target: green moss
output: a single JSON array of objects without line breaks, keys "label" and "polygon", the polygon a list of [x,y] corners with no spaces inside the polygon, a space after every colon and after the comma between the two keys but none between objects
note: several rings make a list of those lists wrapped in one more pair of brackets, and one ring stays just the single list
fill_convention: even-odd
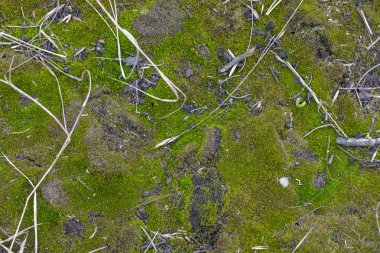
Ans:
[{"label": "green moss", "polygon": [[[235,99],[234,106],[208,119],[199,127],[186,134],[168,148],[152,151],[153,144],[182,132],[201,120],[218,104],[214,91],[218,79],[225,79],[216,70],[222,63],[218,56],[218,48],[229,49],[236,55],[246,51],[249,38],[250,22],[246,22],[239,3],[228,3],[226,15],[222,5],[216,7],[216,1],[203,1],[189,0],[183,8],[186,15],[182,30],[155,43],[146,43],[141,46],[157,62],[164,73],[187,94],[189,103],[193,101],[207,110],[201,115],[189,115],[181,110],[166,119],[160,119],[179,107],[180,103],[163,103],[147,98],[145,104],[137,108],[142,113],[147,112],[154,123],[141,114],[133,118],[144,127],[153,131],[148,143],[137,152],[108,158],[123,169],[106,168],[102,173],[92,167],[85,135],[97,117],[87,109],[69,146],[47,180],[59,177],[69,200],[66,206],[54,206],[47,202],[38,191],[41,252],[85,252],[107,244],[114,247],[127,238],[129,243],[124,249],[133,252],[148,241],[140,227],[144,225],[136,216],[137,209],[131,209],[145,202],[143,208],[149,215],[146,221],[147,230],[170,234],[180,229],[188,230],[188,235],[197,236],[190,222],[190,209],[194,192],[193,177],[200,167],[203,147],[209,135],[202,127],[218,126],[222,131],[222,142],[215,165],[227,190],[221,203],[208,203],[202,206],[201,226],[211,227],[218,223],[226,224],[218,231],[219,239],[214,246],[215,252],[247,252],[255,245],[268,245],[271,252],[291,251],[312,226],[316,224],[313,232],[302,246],[302,252],[316,252],[346,251],[344,241],[362,252],[375,252],[378,248],[373,210],[380,190],[378,171],[360,170],[335,144],[336,132],[331,128],[320,129],[303,138],[304,134],[321,125],[330,123],[323,119],[322,111],[313,100],[300,109],[290,98],[299,93],[304,98],[308,95],[294,79],[294,75],[286,69],[269,53],[253,74],[241,87],[241,91],[251,94],[253,101],[262,101],[263,112],[258,115],[250,111],[248,104]],[[316,33],[309,31],[316,26],[324,27],[319,33],[327,37],[336,58],[350,62],[356,60],[356,38],[367,33],[355,8],[347,3],[335,3],[330,18],[342,20],[342,13],[335,8],[348,8],[353,15],[340,25],[333,24],[325,14],[327,5],[306,0],[300,12],[304,19],[292,22],[289,32],[302,28],[303,32],[287,33],[282,37],[280,46],[290,53],[288,61],[292,63],[298,62],[297,70],[307,82],[311,80],[312,88],[348,136],[368,132],[372,116],[359,107],[355,96],[342,92],[334,104],[330,106],[334,92],[339,86],[345,69],[336,61],[329,62],[316,57]],[[64,141],[64,136],[58,126],[36,105],[23,106],[19,101],[20,95],[1,83],[0,94],[0,125],[11,132],[29,131],[19,135],[0,134],[0,148],[34,181],[41,177]],[[102,56],[111,58],[117,56],[117,49],[110,31],[92,9],[83,3],[75,3],[81,6],[84,23],[52,24],[51,28],[59,37],[62,42],[70,44],[68,51],[73,74],[78,75],[85,69],[91,69],[94,87],[107,86],[110,92],[109,98],[120,106],[114,113],[125,110],[129,116],[136,110],[121,94],[123,84],[108,79],[119,75],[118,62],[104,61],[98,66],[99,60],[92,51],[85,60],[71,60],[75,50],[83,46],[91,48],[98,37],[106,40],[106,53]],[[31,186],[4,162],[0,167],[0,190],[0,226],[13,232]],[[61,108],[55,80],[41,65],[34,63],[14,71],[12,77],[14,83],[35,97],[61,119]],[[88,79],[81,83],[59,76],[65,103],[73,119],[86,93]],[[135,4],[121,11],[120,23],[135,34],[133,19],[150,10],[155,1],[129,1]],[[276,8],[269,17],[263,15],[255,28],[265,28],[268,19],[273,20],[276,25],[274,33],[279,32],[295,3],[284,3],[282,8]],[[65,237],[63,223],[69,219],[68,215],[77,217],[86,227],[85,239]],[[1,1],[0,8],[9,18],[7,24],[19,25],[23,22],[19,2]],[[36,8],[36,19],[42,17],[49,8],[36,1],[28,1],[22,4],[26,17]],[[197,245],[179,239],[171,241],[175,252],[193,252]],[[374,28],[380,21],[379,10],[367,3],[363,7]],[[160,97],[174,97],[162,79],[151,93]],[[291,154],[296,149],[309,150],[318,160],[298,160]],[[6,29],[17,37],[35,35],[36,29]],[[324,174],[326,186],[317,190],[313,185],[314,177],[320,173]],[[296,220],[318,206],[325,206],[296,226],[289,226]],[[100,212],[100,217],[94,218],[99,230],[93,239],[88,239],[95,226],[88,212]],[[260,54],[256,52],[253,57],[248,59],[242,73],[246,73],[253,65]],[[133,53],[136,49],[123,37],[123,53]],[[270,65],[280,72],[280,83],[276,83],[268,69]],[[21,153],[32,154],[39,166],[19,158]],[[198,47],[204,43],[210,50],[211,57],[201,56]],[[284,189],[276,180],[285,176],[290,178],[290,186]],[[222,87],[231,92],[240,79],[232,79]],[[160,187],[159,194],[144,198],[142,193]],[[265,37],[253,36],[252,44],[266,44]],[[0,59],[0,71],[5,72],[8,68],[8,59]],[[28,209],[23,227],[32,222],[32,212]],[[371,52],[361,52],[362,61],[371,61]],[[189,66],[196,74],[190,78],[185,78],[185,70]],[[329,155],[335,155],[333,163],[328,165],[326,151],[329,146]],[[348,206],[357,206],[362,211],[351,213],[347,211]],[[293,129],[285,127],[293,112]],[[23,61],[19,54],[14,54],[16,63]],[[347,24],[355,28],[342,33]],[[189,157],[190,164],[184,165],[184,160]],[[104,150],[97,148],[98,152],[105,156]],[[155,71],[147,69],[145,76]],[[169,176],[173,182],[165,184]],[[359,150],[359,155],[368,152]],[[139,41],[145,39],[137,35]],[[159,198],[171,194],[169,198]]]}]

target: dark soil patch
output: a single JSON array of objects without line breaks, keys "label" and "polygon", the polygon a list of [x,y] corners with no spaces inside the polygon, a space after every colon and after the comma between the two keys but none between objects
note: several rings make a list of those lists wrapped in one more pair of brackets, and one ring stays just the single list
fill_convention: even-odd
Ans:
[{"label": "dark soil patch", "polygon": [[314,178],[313,185],[315,188],[320,189],[324,188],[326,186],[325,179],[323,174],[320,174],[318,175]]},{"label": "dark soil patch", "polygon": [[300,160],[318,161],[318,157],[311,152],[311,150],[307,149],[297,149],[292,152],[292,155],[295,159]]},{"label": "dark soil patch", "polygon": [[213,127],[208,133],[208,137],[205,144],[202,153],[203,160],[202,158],[203,163],[207,164],[210,163],[215,162],[217,158],[219,148],[221,144],[221,130],[217,127]]},{"label": "dark soil patch", "polygon": [[132,115],[123,110],[111,97],[103,96],[98,99],[89,102],[89,109],[97,116],[105,134],[106,143],[110,150],[117,151],[125,151],[130,144],[135,147],[139,147],[145,145],[146,141],[150,134],[146,128]]},{"label": "dark soil patch", "polygon": [[218,170],[214,167],[210,168],[206,168],[200,173],[195,174],[192,179],[194,191],[191,201],[190,216],[190,222],[194,231],[196,232],[196,240],[202,244],[202,248],[207,249],[212,249],[217,241],[219,231],[222,227],[223,223],[221,220],[221,211],[223,206],[222,201],[226,188],[222,181]]},{"label": "dark soil patch", "polygon": [[155,87],[158,82],[159,82],[160,78],[158,74],[152,74],[148,77],[143,77],[139,79],[137,79],[131,82],[127,85],[123,87],[123,92],[127,97],[128,101],[131,103],[140,105],[145,103],[145,95],[140,91],[139,90],[145,91],[149,89],[151,87]]},{"label": "dark soil patch", "polygon": [[89,160],[91,165],[100,172],[121,171],[125,166],[127,162],[137,159],[143,148],[146,147],[151,139],[151,131],[147,130],[143,124],[133,115],[123,110],[119,104],[108,94],[104,93],[99,95],[96,91],[94,96],[90,101],[88,106],[94,117],[91,122],[91,126],[87,131],[85,138]]},{"label": "dark soil patch", "polygon": [[44,199],[53,204],[57,204],[61,205],[66,203],[67,199],[66,200],[66,195],[62,187],[62,182],[58,179],[54,179],[53,181],[46,183],[42,184],[41,188],[41,192]]},{"label": "dark soil patch", "polygon": [[85,231],[86,227],[77,219],[75,218],[73,218],[64,223],[64,234],[76,237],[80,237],[80,238],[84,239]]},{"label": "dark soil patch", "polygon": [[148,42],[157,42],[161,38],[172,35],[176,32],[181,30],[185,15],[185,12],[181,9],[181,0],[158,0],[153,6],[150,12],[142,15],[134,21],[134,27],[138,32],[141,36],[142,41],[148,44],[151,44]]},{"label": "dark soil patch", "polygon": [[136,252],[139,252],[139,244],[142,238],[139,230],[138,227],[134,226],[123,226],[125,227],[120,227],[116,229],[116,235],[117,236],[113,237],[113,242],[111,242],[112,253]]}]

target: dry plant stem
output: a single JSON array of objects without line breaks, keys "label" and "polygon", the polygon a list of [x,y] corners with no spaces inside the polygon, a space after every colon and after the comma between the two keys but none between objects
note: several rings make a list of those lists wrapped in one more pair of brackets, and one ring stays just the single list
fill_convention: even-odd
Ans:
[{"label": "dry plant stem", "polygon": [[340,146],[337,147],[342,150],[345,154],[354,159],[361,162],[369,163],[371,162],[380,163],[380,160],[377,160],[375,159],[372,161],[368,159],[365,159],[359,158],[351,154],[351,153],[344,149]]},{"label": "dry plant stem", "polygon": [[[66,134],[66,135],[68,134],[67,130],[53,113],[44,106],[36,99],[35,99],[28,94],[22,90],[20,89],[11,82],[11,72],[9,72],[9,81],[5,76],[3,81],[3,79],[0,79],[0,82],[2,82],[6,84],[16,91],[20,94],[26,97],[35,103],[42,109],[46,112],[53,118]],[[12,60],[10,67],[11,65],[12,66],[13,61],[13,57]],[[12,69],[11,67],[9,68]]]},{"label": "dry plant stem", "polygon": [[[35,191],[34,195],[33,204],[34,227],[35,243],[35,250],[34,252],[38,253],[38,237],[37,218],[37,194]],[[34,186],[34,185],[32,181],[16,166],[13,164],[7,156],[3,154],[3,156],[10,165],[25,178],[26,178],[29,183],[33,188]]]},{"label": "dry plant stem", "polygon": [[140,226],[141,228],[144,232],[148,238],[150,242],[155,250],[156,253],[157,251],[157,249],[152,239],[148,233],[144,228],[145,227]]},{"label": "dry plant stem", "polygon": [[42,61],[41,62],[49,72],[55,79],[56,80],[59,93],[60,97],[61,103],[62,112],[63,124],[67,132],[67,125],[65,113],[65,109],[64,102],[61,89],[60,83],[58,78],[52,69],[46,65],[47,64]]},{"label": "dry plant stem", "polygon": [[373,36],[373,32],[371,28],[365,15],[363,10],[359,8],[357,8],[358,11],[363,21],[368,32],[370,36]]},{"label": "dry plant stem", "polygon": [[101,250],[105,250],[109,248],[108,246],[104,246],[102,247],[101,247],[97,249],[91,251],[88,253],[93,253],[97,252]]},{"label": "dry plant stem", "polygon": [[[35,227],[33,226],[31,226],[23,230],[18,233],[17,232],[17,237],[22,235],[26,233],[29,230]],[[4,240],[0,240],[0,244],[4,244],[3,243],[11,241],[15,236],[16,234],[13,235]],[[42,224],[37,224],[40,225]]]},{"label": "dry plant stem", "polygon": [[268,15],[273,11],[282,0],[274,0],[274,1],[265,14]]},{"label": "dry plant stem", "polygon": [[[118,30],[116,26],[116,39],[118,50],[118,57],[119,65],[122,77],[125,79],[127,79],[127,78],[124,71],[122,60],[122,55],[120,42],[119,33],[119,28]],[[111,7],[112,12],[114,16],[115,21],[118,22],[118,18],[117,7],[116,0],[114,0],[114,6],[112,5],[111,0],[109,0],[109,3]]]},{"label": "dry plant stem", "polygon": [[30,49],[32,49],[38,52],[43,52],[66,60],[66,56],[49,51],[34,45],[30,43],[25,42],[10,35],[3,32],[0,32],[0,38],[3,38],[15,43],[16,43],[19,45],[21,45]]},{"label": "dry plant stem", "polygon": [[[254,26],[254,20],[252,16],[251,20],[251,24],[250,35],[248,44],[247,49],[248,51],[251,47],[252,41],[252,30]],[[250,1],[250,6],[249,6],[245,4],[244,5],[250,9],[252,13],[252,15],[255,15],[255,17],[258,21],[259,20],[259,16],[255,9],[253,7],[253,3],[254,2]],[[244,68],[246,64],[246,59],[245,59],[242,67],[239,72],[241,72]]]},{"label": "dry plant stem", "polygon": [[[15,234],[17,235],[22,223],[28,204],[31,197],[33,195],[44,180],[54,167],[55,165],[58,161],[64,151],[69,144],[71,140],[71,137],[78,124],[83,111],[87,104],[90,96],[92,84],[92,80],[90,71],[87,70],[82,73],[82,80],[84,79],[84,75],[88,73],[89,81],[89,89],[86,97],[83,103],[76,119],[70,131],[67,135],[66,139],[63,145],[56,156],[54,160],[47,170],[35,186],[32,191],[28,196],[25,202],[25,203]],[[11,250],[13,246],[17,237],[18,236],[15,236],[12,241],[10,248]]]},{"label": "dry plant stem", "polygon": [[153,243],[155,239],[159,232],[157,231],[152,239],[152,240],[147,247],[144,252],[145,253],[147,252]]},{"label": "dry plant stem", "polygon": [[[128,31],[120,26],[116,20],[114,18],[106,9],[102,3],[98,0],[96,0],[96,1],[99,6],[108,17],[110,20],[120,32],[122,32],[125,37],[134,45],[138,52],[142,54],[146,59],[156,70],[161,77],[169,87],[175,96],[175,99],[158,98],[158,97],[151,95],[149,96],[159,101],[164,102],[178,102],[180,97],[179,94],[180,94],[184,97],[184,101],[181,106],[179,108],[168,115],[166,117],[171,115],[182,108],[182,106],[185,102],[186,98],[186,95],[176,86],[174,84],[158,67],[146,54],[140,47],[137,41],[133,35]],[[88,0],[85,1],[88,3],[92,6]]]},{"label": "dry plant stem", "polygon": [[301,245],[304,241],[310,234],[313,230],[315,226],[315,223],[311,228],[301,240],[293,250],[292,253],[294,253]]},{"label": "dry plant stem", "polygon": [[380,144],[380,138],[376,139],[366,138],[348,138],[338,137],[336,140],[337,143],[344,146],[359,147],[372,147],[376,146]]},{"label": "dry plant stem", "polygon": [[279,57],[276,53],[272,51],[273,55],[274,54],[278,61],[279,61],[287,66],[295,76],[299,79],[302,84],[308,91],[312,96],[314,100],[318,105],[319,107],[323,109],[323,110],[327,116],[329,118],[336,128],[336,129],[339,135],[346,137],[348,136],[345,133],[337,123],[318,98],[316,94],[306,83],[303,79],[293,67],[290,63],[286,61]]},{"label": "dry plant stem", "polygon": [[361,86],[360,87],[364,84],[362,83],[363,81],[369,73],[379,67],[380,67],[380,63],[372,67],[364,73],[364,74],[359,80],[357,86]]},{"label": "dry plant stem", "polygon": [[379,37],[371,43],[367,48],[367,50],[371,50],[376,44],[376,43],[380,42],[380,37]]},{"label": "dry plant stem", "polygon": [[275,42],[283,36],[286,28],[290,22],[301,6],[304,0],[301,0],[297,7],[295,9],[292,13],[292,14],[284,25],[282,29],[277,36],[274,37],[268,44],[264,49],[262,53],[259,58],[255,64],[246,75],[227,97],[212,111],[204,118],[187,130],[184,131],[178,135],[177,136],[168,138],[164,140],[155,146],[155,148],[157,148],[168,144],[174,141],[183,135],[191,131],[195,128],[202,124],[204,122],[209,118],[218,112],[221,107],[238,91],[241,86],[250,76],[266,55]]},{"label": "dry plant stem", "polygon": [[332,124],[328,124],[324,125],[317,127],[310,131],[302,137],[306,138],[304,137],[306,137],[315,131],[322,128],[330,127],[334,127],[334,125]]}]

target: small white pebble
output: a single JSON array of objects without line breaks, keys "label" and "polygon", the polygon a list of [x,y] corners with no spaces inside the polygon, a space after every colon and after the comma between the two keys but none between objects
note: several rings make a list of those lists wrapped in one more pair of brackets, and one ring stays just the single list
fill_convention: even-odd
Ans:
[{"label": "small white pebble", "polygon": [[285,189],[288,185],[289,187],[289,181],[288,177],[281,177],[278,181]]}]

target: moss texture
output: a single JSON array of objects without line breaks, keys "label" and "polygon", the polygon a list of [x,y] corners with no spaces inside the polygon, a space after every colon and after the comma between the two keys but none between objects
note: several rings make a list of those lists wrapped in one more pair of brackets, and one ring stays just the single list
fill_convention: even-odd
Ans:
[{"label": "moss texture", "polygon": [[[328,122],[314,101],[310,101],[303,107],[296,107],[295,94],[306,99],[307,94],[291,72],[276,61],[270,52],[237,93],[237,97],[248,93],[253,100],[234,99],[233,106],[228,106],[168,147],[152,149],[157,142],[180,133],[207,116],[238,83],[241,77],[231,79],[220,87],[218,80],[226,79],[216,70],[224,64],[218,57],[219,48],[225,51],[229,49],[236,55],[246,52],[251,27],[240,1],[231,1],[226,6],[215,0],[158,1],[144,0],[120,1],[120,24],[134,34],[144,49],[160,67],[188,96],[188,101],[205,110],[203,114],[189,114],[182,110],[165,119],[161,118],[179,107],[179,103],[161,103],[145,96],[145,103],[136,107],[123,92],[123,85],[111,79],[121,75],[117,61],[101,61],[93,51],[82,60],[74,57],[75,51],[84,46],[91,48],[98,38],[105,39],[105,52],[102,57],[117,57],[117,47],[111,33],[93,9],[84,2],[72,0],[71,5],[81,7],[80,19],[85,22],[53,23],[50,28],[67,47],[71,74],[78,75],[86,68],[92,71],[94,87],[89,104],[70,145],[46,180],[51,191],[63,191],[64,201],[51,201],[45,190],[38,190],[38,211],[40,252],[87,252],[106,245],[110,252],[143,252],[149,241],[141,226],[153,237],[156,230],[161,234],[178,233],[177,237],[167,240],[158,236],[155,242],[162,243],[160,249],[175,252],[251,252],[253,246],[266,245],[270,252],[290,252],[314,225],[314,230],[300,248],[300,252],[379,252],[380,246],[374,210],[380,198],[380,174],[378,169],[364,167],[346,155],[335,143],[336,133],[332,128],[322,128],[305,137],[305,133]],[[361,108],[354,93],[342,92],[332,106],[331,99],[349,71],[342,63],[361,62],[353,67],[349,77],[354,83],[370,67],[377,63],[379,49],[368,51],[364,47],[371,43],[354,3],[337,1],[305,1],[279,43],[277,51],[289,53],[288,62],[297,63],[297,71],[303,76],[349,136],[370,131],[372,117],[378,117],[378,112],[369,106]],[[64,136],[54,122],[35,104],[24,103],[20,95],[2,83],[0,89],[0,150],[35,182],[43,175],[64,141]],[[14,232],[26,198],[31,189],[27,181],[3,161],[0,165],[0,227],[10,233]],[[42,65],[32,61],[12,74],[12,81],[58,115],[62,115],[56,81]],[[6,1],[0,1],[0,10],[9,18],[1,25],[19,25],[23,23],[21,6],[27,20],[32,23],[30,16],[35,11],[36,21],[56,5],[51,1]],[[80,83],[59,75],[68,118],[68,125],[72,123],[86,93],[86,80]],[[254,28],[277,34],[298,3],[283,1],[270,15],[261,15]],[[374,30],[380,33],[380,0],[360,2]],[[15,57],[15,65],[25,59],[24,55],[0,48],[0,71],[6,73],[11,58]],[[161,81],[148,92],[161,97],[171,96],[170,90]],[[36,30],[3,27],[16,37],[35,35]],[[239,74],[247,73],[260,55],[256,51]],[[266,36],[252,36],[252,45],[267,45]],[[134,53],[134,47],[123,37],[123,54]],[[349,149],[354,155],[368,157],[372,154],[366,149]],[[27,211],[23,228],[32,224],[32,207]],[[279,177],[289,177],[290,185],[284,189],[278,182]],[[278,84],[269,69],[272,65],[280,73]],[[314,187],[317,176],[323,177],[323,188]],[[84,226],[84,231],[68,228],[68,224],[79,224]],[[31,253],[33,246],[31,231],[26,249]],[[206,45],[211,55],[206,57],[199,49]],[[187,79],[185,71],[190,68],[195,73]],[[262,1],[266,10],[272,1]],[[252,106],[261,100],[260,110]],[[143,75],[148,76],[155,70],[149,69]],[[335,158],[332,163],[327,163],[332,154]],[[255,8],[260,12],[261,4],[255,4]],[[294,120],[289,128],[290,114]],[[374,123],[373,127],[376,131],[380,124]],[[96,227],[98,232],[90,239]]]}]

